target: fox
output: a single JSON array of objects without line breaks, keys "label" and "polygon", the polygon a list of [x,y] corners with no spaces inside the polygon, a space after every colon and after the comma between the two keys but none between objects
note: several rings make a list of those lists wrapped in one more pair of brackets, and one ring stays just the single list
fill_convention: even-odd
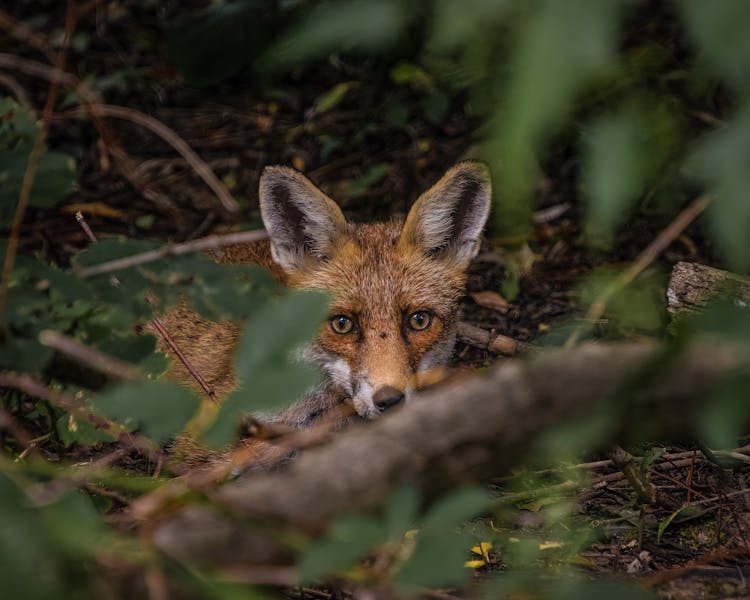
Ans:
[{"label": "fox", "polygon": [[[469,264],[477,254],[491,205],[491,180],[488,166],[478,161],[462,161],[450,168],[436,183],[418,197],[405,218],[371,223],[350,223],[336,203],[299,171],[285,166],[266,166],[260,179],[259,196],[261,216],[269,239],[213,251],[212,259],[222,263],[251,263],[269,269],[281,283],[293,289],[326,291],[331,299],[327,318],[320,325],[316,337],[300,351],[302,359],[319,366],[325,382],[274,419],[295,428],[305,428],[342,403],[349,403],[358,417],[369,421],[412,399],[422,375],[448,366],[454,350],[461,298],[464,293]],[[207,322],[184,305],[164,317],[164,326],[220,400],[236,386],[232,362],[240,331],[239,324]],[[179,361],[174,360],[168,376],[194,386],[193,378]]]}]

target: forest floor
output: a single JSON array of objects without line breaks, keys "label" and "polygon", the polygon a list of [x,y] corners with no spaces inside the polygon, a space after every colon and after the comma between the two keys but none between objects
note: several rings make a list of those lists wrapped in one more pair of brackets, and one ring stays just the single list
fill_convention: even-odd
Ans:
[{"label": "forest floor", "polygon": [[[456,161],[476,155],[477,125],[467,98],[451,98],[440,116],[425,117],[425,90],[416,85],[396,85],[380,65],[339,59],[301,69],[261,90],[242,80],[207,88],[187,86],[159,46],[159,23],[125,16],[106,20],[104,28],[68,57],[68,69],[88,77],[110,103],[142,111],[169,127],[207,162],[242,205],[240,216],[228,214],[191,166],[161,139],[128,119],[108,119],[108,140],[98,136],[90,123],[61,108],[50,125],[49,146],[77,157],[80,185],[62,207],[34,211],[23,225],[22,246],[62,266],[89,242],[73,216],[80,209],[97,235],[184,241],[213,233],[260,227],[257,199],[258,178],[265,165],[288,164],[301,170],[339,203],[351,220],[372,220],[404,215],[413,200]],[[674,500],[672,506],[638,504],[625,476],[605,457],[584,457],[575,471],[589,473],[586,486],[559,486],[558,499],[574,499],[576,517],[596,532],[595,540],[580,557],[581,572],[636,578],[666,598],[750,598],[750,464],[721,468],[711,463],[692,444],[655,454],[648,473],[661,494]],[[619,232],[609,250],[592,250],[583,240],[576,158],[565,140],[548,152],[536,190],[534,228],[526,239],[506,240],[490,231],[470,274],[463,320],[524,342],[552,343],[580,317],[583,281],[595,271],[629,264],[670,221],[662,215],[643,212]],[[715,262],[698,225],[691,226],[654,263],[650,293],[663,296],[668,275],[676,261]],[[502,359],[472,345],[458,344],[457,361],[480,368]],[[516,502],[517,528],[531,530],[539,526],[533,492]],[[33,107],[40,110],[46,100],[47,82],[20,74],[18,78]],[[472,299],[472,293],[489,291],[501,298],[500,309],[483,307]],[[643,333],[613,329],[603,321],[598,334],[615,337],[640,337]],[[343,98],[330,108],[320,108],[335,86],[347,83]],[[502,556],[489,556],[488,565],[477,572],[502,570]],[[0,37],[3,52],[13,52],[12,41]],[[504,481],[494,483],[497,490],[519,489]],[[319,589],[317,597],[337,597]]]}]

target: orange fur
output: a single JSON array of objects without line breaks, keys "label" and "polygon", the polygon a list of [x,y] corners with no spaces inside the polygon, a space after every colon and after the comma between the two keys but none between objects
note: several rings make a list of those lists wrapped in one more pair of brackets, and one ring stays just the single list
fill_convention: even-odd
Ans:
[{"label": "orange fur", "polygon": [[[320,366],[329,377],[326,386],[309,394],[277,419],[295,426],[306,426],[344,401],[351,401],[361,417],[372,418],[410,394],[425,373],[446,365],[453,348],[460,295],[464,289],[466,267],[479,248],[479,239],[489,211],[490,185],[487,169],[478,163],[467,162],[456,165],[415,203],[404,224],[396,221],[354,225],[346,221],[337,205],[302,175],[284,167],[268,167],[261,180],[261,211],[271,240],[249,246],[232,246],[212,255],[219,262],[251,262],[271,269],[281,281],[294,288],[325,290],[332,293],[330,317],[340,319],[338,333],[330,319],[322,324],[314,341],[302,354]],[[231,358],[240,332],[236,323],[209,323],[183,305],[163,317],[167,329],[220,398],[235,386]],[[185,368],[176,361],[169,376],[194,385]]]}]

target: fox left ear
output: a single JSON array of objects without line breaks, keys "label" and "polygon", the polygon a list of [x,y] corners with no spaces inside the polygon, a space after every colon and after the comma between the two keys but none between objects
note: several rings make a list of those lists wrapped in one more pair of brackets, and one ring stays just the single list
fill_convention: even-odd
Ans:
[{"label": "fox left ear", "polygon": [[479,249],[481,234],[489,215],[491,196],[491,179],[487,166],[474,160],[459,163],[447,171],[440,180],[420,196],[409,212],[400,237],[400,243],[419,247],[426,255],[443,257],[458,264],[462,268],[466,268]]}]

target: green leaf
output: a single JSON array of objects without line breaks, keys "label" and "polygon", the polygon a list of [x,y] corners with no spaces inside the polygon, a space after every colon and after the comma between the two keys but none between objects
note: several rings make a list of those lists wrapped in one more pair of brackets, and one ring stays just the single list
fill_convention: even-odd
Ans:
[{"label": "green leaf", "polygon": [[420,531],[417,537],[417,546],[412,555],[409,559],[394,576],[393,580],[397,585],[408,588],[462,585],[471,575],[471,571],[464,566],[467,552],[472,544],[472,539],[468,536],[452,532],[434,532]]},{"label": "green leaf", "polygon": [[339,572],[348,568],[383,541],[383,534],[379,523],[372,518],[356,515],[339,519],[328,529],[325,539],[313,543],[299,562],[299,579],[302,584],[311,582],[328,574]]},{"label": "green leaf", "polygon": [[[90,245],[84,250],[73,257],[72,261],[75,267],[88,267],[152,250],[153,250],[163,245],[158,242],[143,240],[135,240],[115,238],[107,238],[99,241]],[[118,277],[124,270],[117,273]]]},{"label": "green leaf", "polygon": [[[50,207],[61,201],[76,188],[77,178],[75,161],[71,156],[55,152],[45,152],[38,159],[36,172],[29,199],[29,205],[35,207]],[[0,202],[2,222],[8,225],[20,196],[22,184],[31,150],[31,145],[25,145],[12,151],[0,151]]]},{"label": "green leaf", "polygon": [[573,580],[565,580],[557,582],[551,582],[547,587],[550,592],[546,597],[552,600],[599,600],[603,598],[610,600],[656,600],[657,595],[650,590],[642,587],[634,583],[599,581]]},{"label": "green leaf", "polygon": [[114,335],[110,336],[97,345],[98,349],[105,353],[116,357],[122,360],[133,363],[137,363],[151,355],[155,351],[156,343],[156,338],[152,335],[138,335],[134,334],[130,335]]},{"label": "green leaf", "polygon": [[[38,122],[28,110],[6,97],[0,100],[0,225],[9,225],[19,198],[30,155],[40,129]],[[75,189],[77,178],[75,161],[71,156],[57,152],[50,152],[44,147],[37,160],[35,176],[33,181],[29,198],[29,205],[35,207],[50,207],[62,200]]]},{"label": "green leaf", "polygon": [[417,538],[417,545],[413,554],[394,577],[394,582],[405,587],[421,586],[458,585],[465,581],[470,574],[469,570],[464,567],[465,555],[472,541],[470,536],[457,533],[456,528],[464,521],[487,509],[490,500],[486,491],[475,487],[470,487],[458,490],[440,499],[430,510],[423,520],[422,527]]},{"label": "green leaf", "polygon": [[441,51],[450,51],[457,47],[469,45],[471,41],[478,37],[490,35],[483,31],[483,27],[495,25],[502,18],[513,3],[509,0],[463,0],[459,2],[452,0],[437,0],[435,3],[434,20],[430,45]]},{"label": "green leaf", "polygon": [[746,374],[739,374],[728,378],[719,385],[717,390],[711,394],[709,400],[705,403],[696,419],[696,423],[701,438],[712,448],[727,448],[735,446],[744,429],[744,425],[750,420],[750,404],[747,393],[750,383],[750,377]]},{"label": "green leaf", "polygon": [[670,103],[663,99],[646,96],[631,101],[616,113],[599,118],[593,123],[584,139],[585,186],[587,191],[587,227],[589,236],[602,238],[609,241],[615,228],[623,223],[638,199],[658,175],[662,179],[670,170],[665,168],[668,159],[674,156],[679,149],[677,124]]},{"label": "green leaf", "polygon": [[187,389],[177,384],[165,381],[154,381],[123,384],[101,394],[95,399],[94,406],[96,411],[132,430],[139,427],[146,436],[163,443],[181,431],[198,409],[200,402],[197,396]]},{"label": "green leaf", "polygon": [[525,20],[520,27],[519,38],[513,53],[512,76],[505,96],[507,100],[503,115],[496,118],[492,140],[488,152],[493,164],[501,164],[499,188],[503,190],[502,201],[495,212],[496,224],[503,230],[510,232],[525,232],[530,222],[529,199],[535,183],[537,153],[571,108],[576,97],[588,82],[613,64],[618,36],[617,27],[622,1],[574,0],[563,2],[556,0],[543,0],[525,13]]},{"label": "green leaf", "polygon": [[390,494],[385,509],[383,520],[383,524],[388,538],[393,539],[403,535],[405,531],[414,526],[418,513],[420,501],[420,494],[418,488],[411,484],[406,484],[396,489]]},{"label": "green leaf", "polygon": [[610,237],[615,227],[623,222],[642,189],[647,164],[645,150],[639,136],[640,130],[639,124],[626,113],[619,114],[599,119],[592,127],[588,136],[586,152],[588,167],[588,226],[590,235]]},{"label": "green leaf", "polygon": [[371,187],[384,178],[388,173],[390,169],[390,165],[387,163],[378,163],[368,168],[368,170],[354,181],[349,187],[348,193],[352,197],[356,197],[366,192]]},{"label": "green leaf", "polygon": [[65,596],[65,589],[61,580],[59,563],[61,556],[59,550],[52,544],[43,522],[26,497],[4,474],[0,474],[0,579],[4,597],[36,600]]},{"label": "green leaf", "polygon": [[475,516],[489,507],[490,499],[486,491],[477,487],[467,487],[453,492],[442,498],[432,507],[423,520],[422,526],[424,530],[434,529],[439,530],[445,530],[456,526],[465,520]]},{"label": "green leaf", "polygon": [[53,350],[38,343],[36,339],[8,336],[0,346],[0,367],[7,369],[29,372],[38,372],[42,371],[53,357]]},{"label": "green leaf", "polygon": [[719,10],[712,3],[701,0],[680,0],[678,4],[687,29],[701,50],[701,58],[705,59],[712,67],[738,89],[746,95],[750,92],[750,4],[744,0],[722,0]]},{"label": "green leaf", "polygon": [[282,70],[333,51],[372,50],[387,47],[398,38],[406,25],[410,15],[404,4],[396,0],[341,0],[316,5],[310,12],[306,19],[302,19],[281,37],[280,41],[272,45],[261,58],[261,63],[265,68],[273,70]]},{"label": "green leaf", "polygon": [[316,100],[313,108],[312,115],[320,115],[333,109],[342,101],[353,86],[353,82],[341,82],[336,84],[319,97]]},{"label": "green leaf", "polygon": [[[666,316],[664,304],[665,285],[664,276],[655,270],[648,270],[642,274],[633,282],[616,292],[608,301],[605,313],[607,318],[601,334],[603,337],[616,338],[631,335],[635,332],[652,333],[659,331],[666,321]],[[589,306],[606,294],[613,283],[618,279],[619,271],[612,268],[603,267],[591,274],[582,285],[580,291],[581,301],[584,306]]]},{"label": "green leaf", "polygon": [[206,443],[220,447],[230,440],[235,430],[239,415],[251,412],[277,409],[291,404],[319,380],[318,372],[308,365],[292,361],[290,354],[302,344],[309,341],[318,330],[328,308],[328,297],[322,294],[307,292],[293,292],[279,299],[271,299],[248,320],[241,336],[235,356],[235,371],[240,382],[238,388],[227,397],[214,424],[203,438]]},{"label": "green leaf", "polygon": [[74,443],[86,446],[90,446],[95,445],[101,442],[109,442],[116,441],[115,436],[102,429],[96,427],[87,421],[77,418],[71,414],[65,414],[57,420],[55,425],[57,433],[65,446],[69,446]]},{"label": "green leaf", "polygon": [[436,88],[432,88],[424,100],[424,113],[429,122],[435,125],[442,123],[450,107],[450,98],[443,92]]},{"label": "green leaf", "polygon": [[407,62],[401,62],[392,68],[390,72],[390,76],[393,82],[400,85],[405,84],[412,84],[417,86],[426,88],[432,86],[432,79],[426,71],[416,64]]},{"label": "green leaf", "polygon": [[703,183],[708,187],[713,199],[707,210],[715,240],[725,255],[729,264],[734,270],[746,272],[750,271],[750,246],[747,242],[747,233],[750,229],[750,204],[747,200],[747,191],[750,187],[750,170],[747,166],[750,162],[750,103],[730,122],[720,129],[704,137],[686,163],[685,168],[687,175]]},{"label": "green leaf", "polygon": [[101,517],[97,512],[93,505],[90,497],[80,490],[65,495],[52,504],[46,506],[40,510],[41,515],[46,531],[64,551],[67,556],[80,559],[96,553],[110,541],[115,538],[113,532],[105,527]]},{"label": "green leaf", "polygon": [[676,517],[682,513],[685,509],[694,507],[684,506],[679,508],[675,511],[671,513],[668,517],[664,519],[659,523],[657,535],[657,543],[660,543],[663,533]]},{"label": "green leaf", "polygon": [[262,53],[266,47],[274,38],[281,22],[276,0],[243,1],[212,3],[203,10],[179,18],[169,25],[166,33],[167,51],[188,83],[199,85],[213,85],[239,73],[245,68],[252,65],[254,58]]},{"label": "green leaf", "polygon": [[280,298],[271,300],[247,321],[235,357],[235,367],[238,375],[248,383],[252,382],[252,377],[267,366],[287,364],[289,353],[299,345],[310,340],[318,330],[328,308],[328,295],[310,292],[292,292]]}]

